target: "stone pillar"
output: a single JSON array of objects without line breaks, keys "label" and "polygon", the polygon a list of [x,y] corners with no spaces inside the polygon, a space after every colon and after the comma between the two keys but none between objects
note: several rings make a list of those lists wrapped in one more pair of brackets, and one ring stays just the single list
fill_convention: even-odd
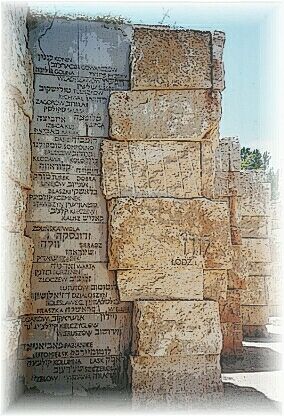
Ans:
[{"label": "stone pillar", "polygon": [[3,383],[3,398],[4,406],[8,406],[22,392],[23,388],[18,375],[17,350],[22,316],[30,312],[30,276],[32,261],[33,246],[30,238],[25,235],[25,215],[27,199],[27,193],[31,186],[31,174],[30,170],[31,156],[29,134],[29,125],[32,115],[33,72],[30,53],[27,48],[27,34],[26,23],[27,7],[24,3],[20,4],[9,3],[2,6],[2,76],[3,99],[2,104],[3,111],[1,127],[2,131],[0,152],[1,156],[0,178],[1,184],[1,242],[2,288],[1,292],[2,300],[1,320],[3,351],[5,355],[1,357],[4,366],[2,375]]},{"label": "stone pillar", "polygon": [[246,280],[246,290],[242,291],[241,298],[241,310],[244,336],[264,336],[267,334],[266,325],[268,322],[268,295],[267,290],[266,277],[271,275],[271,253],[270,249],[271,225],[270,183],[267,183],[265,175],[263,171],[242,171],[240,179],[241,195],[241,225],[243,240],[243,246],[242,253],[247,259],[249,263],[249,274]]},{"label": "stone pillar", "polygon": [[215,157],[216,163],[215,186],[215,199],[226,202],[229,208],[230,214],[230,227],[233,259],[232,260],[232,268],[227,271],[227,285],[225,289],[226,296],[219,299],[220,314],[223,339],[222,355],[234,355],[242,353],[243,349],[242,344],[242,328],[240,304],[242,290],[246,287],[246,278],[248,274],[248,265],[246,257],[242,255],[242,240],[240,218],[240,176],[241,164],[240,145],[237,137],[226,137],[221,139],[217,148]]},{"label": "stone pillar", "polygon": [[[102,142],[103,191],[109,202],[109,270],[116,270],[120,300],[134,301],[132,353],[131,357],[133,402],[135,406],[153,406],[163,404],[183,407],[188,405],[191,399],[202,399],[219,395],[222,391],[221,373],[219,360],[222,343],[219,310],[217,300],[226,287],[227,270],[231,268],[230,214],[227,202],[212,201],[214,188],[215,151],[218,140],[218,127],[221,115],[221,91],[224,87],[222,56],[224,33],[136,27],[132,49],[131,92],[115,92],[111,94],[109,107],[111,140]],[[205,301],[205,290],[209,299]]]}]

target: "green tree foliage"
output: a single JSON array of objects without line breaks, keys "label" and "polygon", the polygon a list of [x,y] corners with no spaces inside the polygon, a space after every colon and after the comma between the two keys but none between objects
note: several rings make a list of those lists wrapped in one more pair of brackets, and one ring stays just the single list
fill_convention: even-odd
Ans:
[{"label": "green tree foliage", "polygon": [[271,183],[271,199],[275,199],[279,198],[279,170],[275,171],[273,167],[269,167],[270,162],[271,158],[270,154],[266,151],[262,153],[257,149],[252,150],[246,147],[241,147],[241,169],[248,170],[256,169],[260,169],[266,172],[268,181]]}]

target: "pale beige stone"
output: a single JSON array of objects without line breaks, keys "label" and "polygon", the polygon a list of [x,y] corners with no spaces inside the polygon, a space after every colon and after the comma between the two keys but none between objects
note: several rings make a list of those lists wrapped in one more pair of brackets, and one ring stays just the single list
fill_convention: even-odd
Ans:
[{"label": "pale beige stone", "polygon": [[175,409],[179,407],[182,400],[182,404],[189,404],[190,400],[210,396],[214,394],[223,392],[223,387],[221,379],[221,374],[220,359],[219,355],[194,355],[186,357],[175,356],[159,357],[149,357],[131,356],[132,376],[132,387],[134,406],[154,406],[162,403],[167,404],[175,402]]},{"label": "pale beige stone", "polygon": [[241,245],[242,243],[242,238],[241,221],[239,209],[239,196],[238,198],[235,191],[229,198],[230,219],[231,241],[233,246],[236,245]]},{"label": "pale beige stone", "polygon": [[223,338],[223,346],[222,350],[221,355],[237,355],[242,353],[243,351],[242,340],[243,342],[242,324],[240,323],[226,322],[222,322],[221,325],[222,334]]},{"label": "pale beige stone", "polygon": [[238,324],[236,323],[241,323],[240,300],[240,290],[235,290],[237,289],[231,290],[231,289],[227,291],[227,296],[225,300],[220,298],[219,302],[220,320],[221,323],[228,322]]},{"label": "pale beige stone", "polygon": [[244,326],[246,325],[250,326],[259,325],[267,325],[268,323],[268,306],[263,305],[263,306],[250,305],[246,305],[246,306],[242,305],[241,308],[242,322]]},{"label": "pale beige stone", "polygon": [[227,295],[227,280],[228,282],[227,270],[204,270],[204,299],[207,299],[217,301],[221,299],[226,299]]},{"label": "pale beige stone", "polygon": [[1,222],[2,226],[7,230],[11,232],[24,232],[25,226],[25,217],[27,197],[27,190],[21,188],[17,183],[12,180],[5,174],[0,176],[1,190],[1,211],[2,215]]},{"label": "pale beige stone", "polygon": [[248,261],[253,262],[270,262],[271,260],[270,243],[269,239],[261,238],[243,238],[242,241],[243,245],[242,246],[242,252],[244,256],[246,256]]},{"label": "pale beige stone", "polygon": [[134,37],[132,51],[133,58],[132,65],[132,89],[136,90],[159,89],[202,89],[209,88],[224,89],[223,80],[222,53],[224,42],[224,34],[221,32],[215,32],[187,30],[176,30],[165,28],[140,28],[136,27],[134,31]]},{"label": "pale beige stone", "polygon": [[267,291],[266,286],[266,278],[262,276],[246,276],[246,289],[240,291],[240,297],[241,305],[267,305],[268,301]]},{"label": "pale beige stone", "polygon": [[242,197],[240,201],[240,211],[242,216],[270,216],[271,198],[271,184],[265,182],[266,178],[264,172],[260,171],[242,171],[240,174],[240,194]]},{"label": "pale beige stone", "polygon": [[246,278],[249,274],[250,266],[247,260],[246,256],[243,255],[241,246],[232,246],[232,268],[228,270],[228,289],[246,289]]},{"label": "pale beige stone", "polygon": [[134,305],[133,328],[134,326],[133,347],[133,351],[134,355],[145,356],[187,356],[197,354],[219,354],[222,346],[222,341],[218,303],[213,301],[137,301]]},{"label": "pale beige stone", "polygon": [[[192,142],[147,142],[143,141],[139,142],[120,142],[104,140],[102,146],[103,191],[107,199],[115,197],[163,197],[190,198],[202,195],[201,187],[202,183],[200,149],[200,144]],[[213,158],[210,163],[213,164]]]},{"label": "pale beige stone", "polygon": [[249,275],[256,276],[266,276],[271,275],[272,271],[273,264],[260,261],[262,262],[250,262],[248,263],[249,271]]},{"label": "pale beige stone", "polygon": [[240,146],[238,137],[224,137],[220,139],[219,144],[216,150],[215,159],[216,157],[216,171],[220,172],[241,171],[241,163]]},{"label": "pale beige stone", "polygon": [[214,192],[215,198],[221,198],[233,196],[238,196],[240,193],[240,172],[235,171],[233,172],[228,172],[216,171],[215,175],[214,184]]},{"label": "pale beige stone", "polygon": [[4,301],[5,315],[8,317],[17,317],[24,314],[29,313],[31,304],[31,298],[30,277],[32,265],[33,247],[31,239],[22,235],[19,233],[13,233],[5,232],[3,235],[3,265],[5,281],[4,285],[5,289]]},{"label": "pale beige stone", "polygon": [[209,269],[227,269],[231,267],[230,230],[229,225],[229,214],[227,204],[222,202],[213,202],[206,199],[199,199],[181,200],[166,198],[133,199],[125,198],[118,198],[109,202],[109,269],[156,269],[160,267],[174,269],[178,266],[184,266],[184,270],[202,266]]},{"label": "pale beige stone", "polygon": [[271,234],[271,222],[270,217],[256,216],[242,216],[241,221],[242,236],[245,238],[269,238]]},{"label": "pale beige stone", "polygon": [[4,100],[2,108],[2,116],[3,124],[2,128],[3,140],[1,140],[1,155],[3,162],[3,167],[8,176],[25,188],[31,188],[31,175],[30,171],[31,167],[31,151],[29,135],[29,118],[27,117],[14,99],[4,96]]},{"label": "pale beige stone", "polygon": [[281,305],[282,303],[282,289],[283,285],[281,279],[281,274],[276,275],[266,276],[265,277],[266,288],[267,296],[267,301],[268,305]]},{"label": "pale beige stone", "polygon": [[185,272],[181,267],[180,271],[178,268],[174,270],[168,269],[167,270],[161,269],[156,270],[152,269],[148,270],[123,270],[117,272],[117,280],[119,291],[121,301],[146,300],[154,299],[159,300],[174,299],[197,300],[203,300],[203,269],[194,268]]},{"label": "pale beige stone", "polygon": [[158,140],[215,141],[214,131],[218,126],[221,116],[221,97],[220,93],[216,91],[196,90],[188,90],[186,91],[133,91],[113,92],[110,97],[109,109],[109,113],[111,120],[110,136],[117,140],[134,141],[147,140],[145,141]]},{"label": "pale beige stone", "polygon": [[9,358],[14,356],[17,352],[19,335],[20,334],[21,320],[19,319],[11,319],[7,320],[2,320],[1,323],[1,338],[4,343],[2,345],[4,346],[3,353],[4,351],[4,356],[2,356],[2,359],[9,359]]},{"label": "pale beige stone", "polygon": [[[218,143],[219,139],[219,132],[217,128],[215,132],[212,136],[214,141],[210,142],[204,141],[201,144],[201,195],[210,199],[214,198],[215,174],[215,155],[216,147]],[[215,140],[213,136],[214,136],[215,134]]]}]

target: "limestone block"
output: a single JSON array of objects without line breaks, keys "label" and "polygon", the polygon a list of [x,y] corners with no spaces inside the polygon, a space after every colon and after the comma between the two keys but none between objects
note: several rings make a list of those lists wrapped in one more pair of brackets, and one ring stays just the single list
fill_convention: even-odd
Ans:
[{"label": "limestone block", "polygon": [[269,238],[271,234],[271,221],[269,217],[255,216],[242,216],[241,221],[242,236],[245,238]]},{"label": "limestone block", "polygon": [[214,131],[218,126],[221,116],[221,96],[219,92],[206,90],[164,91],[133,91],[113,92],[110,97],[109,110],[111,121],[110,135],[113,139],[126,141],[155,140],[176,140],[199,141],[211,141],[215,140]]},{"label": "limestone block", "polygon": [[6,175],[0,175],[1,186],[1,211],[2,215],[1,222],[3,227],[7,230],[11,232],[24,232],[25,224],[25,218],[27,195],[27,191],[21,188],[17,183],[12,180]]},{"label": "limestone block", "polygon": [[15,5],[7,4],[3,9],[2,23],[3,23],[2,31],[3,61],[3,74],[5,82],[8,84],[9,92],[17,101],[27,115],[31,118],[32,113],[33,77],[33,70],[31,57],[27,45],[27,37],[26,18],[28,10],[26,5],[23,4],[14,6]]},{"label": "limestone block", "polygon": [[241,163],[240,146],[238,137],[224,137],[220,139],[219,144],[216,150],[215,156],[216,162],[216,171],[221,172],[226,172],[241,171]]},{"label": "limestone block", "polygon": [[234,323],[240,323],[241,321],[240,306],[240,291],[238,290],[228,290],[227,292],[227,296],[226,300],[220,299],[219,301],[220,319],[221,323],[227,322]]},{"label": "limestone block", "polygon": [[31,176],[30,172],[31,164],[31,152],[29,134],[29,119],[18,105],[15,99],[5,96],[2,109],[3,113],[2,115],[3,125],[2,127],[3,141],[1,141],[1,150],[4,170],[13,180],[19,183],[23,188],[31,188]]},{"label": "limestone block", "polygon": [[2,341],[4,341],[2,345],[4,346],[4,356],[2,356],[2,359],[8,359],[8,361],[11,356],[13,358],[14,355],[17,355],[18,342],[20,331],[21,324],[21,320],[19,319],[11,319],[7,320],[2,320],[1,323],[1,333],[2,331],[1,337]]},{"label": "limestone block", "polygon": [[235,355],[240,354],[243,352],[243,348],[242,344],[243,338],[242,325],[241,323],[223,322],[222,324],[221,322],[221,327],[223,339],[223,346],[221,354],[224,355]]},{"label": "limestone block", "polygon": [[246,276],[246,289],[240,291],[240,295],[241,305],[267,305],[268,302],[266,284],[266,278],[262,276]]},{"label": "limestone block", "polygon": [[270,183],[264,183],[260,181],[265,179],[264,173],[260,172],[246,171],[242,171],[240,175],[240,193],[242,197],[240,203],[240,211],[242,216],[270,216],[271,196],[271,187]]},{"label": "limestone block", "polygon": [[255,305],[241,305],[241,308],[242,322],[244,326],[247,325],[251,326],[252,325],[261,325],[259,326],[266,325],[268,322],[268,306],[262,305],[261,306]]},{"label": "limestone block", "polygon": [[207,299],[217,301],[221,299],[226,299],[227,295],[227,282],[228,278],[227,274],[227,270],[204,270],[204,299]]},{"label": "limestone block", "polygon": [[197,300],[203,300],[203,269],[194,268],[186,271],[181,268],[179,271],[178,268],[173,270],[169,269],[147,270],[122,270],[117,272],[117,280],[119,291],[121,301],[146,300],[154,299],[159,300],[174,299]]},{"label": "limestone block", "polygon": [[222,202],[214,202],[204,199],[181,200],[166,198],[133,199],[125,198],[118,198],[109,202],[109,269],[141,269],[174,268],[178,266],[184,266],[184,270],[191,269],[193,265],[199,267],[203,264],[207,269],[227,269],[231,267],[230,233],[229,226],[229,216],[227,204]]},{"label": "limestone block", "polygon": [[221,379],[221,374],[220,359],[219,355],[193,355],[186,357],[169,356],[165,357],[149,357],[131,356],[132,376],[132,389],[134,406],[154,406],[157,404],[177,402],[174,404],[179,407],[181,401],[188,404],[190,400],[202,397],[207,397],[215,393],[221,393],[223,390]]},{"label": "limestone block", "polygon": [[248,276],[250,268],[248,262],[246,258],[242,253],[242,246],[232,246],[232,268],[228,270],[228,289],[246,289],[246,277]]},{"label": "limestone block", "polygon": [[133,327],[136,329],[133,337],[133,354],[141,356],[186,356],[198,354],[219,354],[221,350],[222,342],[218,304],[217,302],[209,301],[138,301],[134,303],[133,322]]},{"label": "limestone block", "polygon": [[267,297],[267,301],[268,305],[281,305],[282,303],[282,287],[281,274],[277,275],[265,276],[266,289]]},{"label": "limestone block", "polygon": [[[163,197],[190,198],[202,195],[201,190],[202,183],[201,170],[200,144],[192,142],[147,142],[143,141],[139,142],[120,142],[104,140],[102,148],[103,190],[107,199],[115,197],[126,197],[130,196],[139,197]],[[213,158],[211,162],[213,165]]]},{"label": "limestone block", "polygon": [[243,335],[244,337],[261,338],[269,337],[269,334],[265,325],[243,325]]},{"label": "limestone block", "polygon": [[215,155],[216,147],[218,143],[219,139],[219,132],[217,128],[214,134],[216,138],[211,142],[203,141],[201,144],[201,195],[210,199],[214,198],[215,165],[214,161],[215,159]]},{"label": "limestone block", "polygon": [[22,235],[19,233],[11,233],[5,232],[3,235],[3,265],[5,280],[5,284],[4,313],[8,317],[12,317],[14,318],[24,314],[29,313],[31,304],[30,295],[30,277],[32,265],[33,247],[31,239]]},{"label": "limestone block", "polygon": [[270,262],[271,260],[270,243],[269,239],[261,238],[243,238],[242,241],[243,245],[242,246],[242,252],[244,256],[246,256],[248,261],[253,262]]},{"label": "limestone block", "polygon": [[269,317],[282,317],[283,315],[282,308],[283,310],[282,305],[268,305]]},{"label": "limestone block", "polygon": [[273,264],[264,262],[250,262],[248,263],[249,271],[249,275],[256,276],[267,276],[271,275],[272,271],[272,268]]},{"label": "limestone block", "polygon": [[132,50],[133,59],[132,64],[132,90],[161,89],[204,89],[208,88],[217,89],[224,89],[223,80],[222,53],[224,42],[224,34],[221,32],[214,32],[187,30],[181,30],[145,28],[140,28],[136,27],[134,31],[134,42]]},{"label": "limestone block", "polygon": [[240,176],[240,172],[224,172],[216,171],[214,183],[214,188],[215,198],[235,196],[235,195],[239,195],[240,191],[239,192],[240,186],[239,182]]},{"label": "limestone block", "polygon": [[230,219],[231,241],[233,246],[236,245],[241,245],[242,243],[242,234],[241,227],[240,218],[239,205],[238,207],[239,198],[234,194],[229,197],[229,199]]}]

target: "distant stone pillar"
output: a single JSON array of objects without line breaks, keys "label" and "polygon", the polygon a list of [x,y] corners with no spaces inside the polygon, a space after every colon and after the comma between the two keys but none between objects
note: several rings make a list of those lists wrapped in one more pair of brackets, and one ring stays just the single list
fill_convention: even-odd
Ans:
[{"label": "distant stone pillar", "polygon": [[103,190],[108,201],[109,221],[109,270],[116,270],[120,300],[134,301],[132,354],[131,358],[133,405],[138,406],[173,405],[174,408],[187,406],[192,399],[201,399],[218,396],[223,390],[221,379],[220,358],[222,340],[218,300],[227,288],[227,270],[232,268],[232,261],[229,205],[225,202],[213,201],[214,190],[215,150],[218,143],[218,128],[221,115],[221,91],[224,87],[222,56],[224,40],[224,33],[136,27],[132,49],[131,92],[112,92],[109,106],[111,140],[105,140],[102,147]]}]

